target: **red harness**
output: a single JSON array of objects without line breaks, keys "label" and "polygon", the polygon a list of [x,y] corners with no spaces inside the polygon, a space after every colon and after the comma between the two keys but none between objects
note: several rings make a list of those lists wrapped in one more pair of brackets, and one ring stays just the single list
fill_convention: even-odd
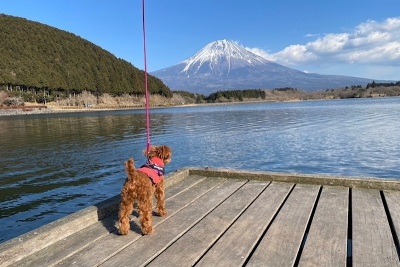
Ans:
[{"label": "red harness", "polygon": [[160,158],[154,157],[153,157],[144,165],[139,168],[138,171],[140,171],[148,175],[153,184],[156,185],[164,178],[164,163]]}]

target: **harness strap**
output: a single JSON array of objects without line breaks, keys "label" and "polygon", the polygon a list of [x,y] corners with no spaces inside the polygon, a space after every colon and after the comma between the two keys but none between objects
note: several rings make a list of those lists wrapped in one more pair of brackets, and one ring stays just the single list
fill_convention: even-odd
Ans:
[{"label": "harness strap", "polygon": [[140,168],[144,168],[144,167],[152,169],[156,172],[158,176],[163,176],[165,173],[165,168],[157,165],[155,164],[151,164],[153,163],[149,162],[145,164],[140,167]]},{"label": "harness strap", "polygon": [[138,169],[140,171],[144,173],[149,177],[153,184],[153,185],[157,185],[164,177],[165,171],[164,164],[162,160],[156,157],[153,158],[149,159],[148,160],[148,161]]}]

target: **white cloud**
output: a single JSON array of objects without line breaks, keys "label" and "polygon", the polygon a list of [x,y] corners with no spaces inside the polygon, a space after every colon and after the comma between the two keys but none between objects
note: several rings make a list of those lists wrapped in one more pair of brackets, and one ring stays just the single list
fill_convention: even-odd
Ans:
[{"label": "white cloud", "polygon": [[[400,17],[398,18],[389,18],[381,22],[369,20],[359,25],[349,32],[339,33],[330,33],[316,39],[305,44],[299,44],[291,45],[276,53],[270,53],[258,48],[246,48],[250,51],[267,59],[284,65],[293,66],[312,64],[363,64],[367,65],[371,64],[383,66],[395,66],[400,65]],[[307,37],[313,37],[310,33]]]},{"label": "white cloud", "polygon": [[319,34],[306,34],[305,37],[315,37],[321,35]]},{"label": "white cloud", "polygon": [[271,61],[276,61],[276,58],[272,55],[274,54],[270,54],[264,50],[259,48],[252,48],[246,47],[246,49],[255,54],[267,59]]}]

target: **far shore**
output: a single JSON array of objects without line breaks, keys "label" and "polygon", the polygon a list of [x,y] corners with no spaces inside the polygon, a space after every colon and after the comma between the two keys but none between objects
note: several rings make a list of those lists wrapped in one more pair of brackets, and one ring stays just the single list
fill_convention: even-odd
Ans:
[{"label": "far shore", "polygon": [[[113,111],[122,110],[141,110],[147,108],[144,106],[133,105],[131,106],[97,106],[87,107],[79,106],[81,107],[71,106],[61,106],[47,105],[32,103],[30,103],[24,106],[14,107],[10,107],[4,108],[0,107],[0,117],[3,116],[43,114],[62,113],[85,112]],[[186,107],[209,106],[234,105],[242,104],[263,103],[288,102],[313,101],[324,100],[339,100],[335,98],[323,98],[321,99],[314,99],[304,100],[300,99],[284,100],[281,101],[277,100],[250,100],[226,102],[210,103],[195,103],[175,105],[168,105],[150,106],[149,109],[170,108],[182,108]]]},{"label": "far shore", "polygon": [[[67,106],[61,107],[49,105],[49,106],[40,105],[36,104],[29,104],[31,105],[9,108],[4,109],[0,107],[0,116],[26,115],[41,114],[63,113],[84,112],[112,111],[123,110],[143,110],[147,108],[144,106],[109,106],[77,107]],[[271,100],[261,100],[259,101],[251,101],[229,102],[214,103],[186,104],[176,105],[154,106],[150,106],[149,109],[170,108],[182,108],[186,107],[207,106],[235,105],[239,104],[260,103],[267,103],[278,102]]]}]

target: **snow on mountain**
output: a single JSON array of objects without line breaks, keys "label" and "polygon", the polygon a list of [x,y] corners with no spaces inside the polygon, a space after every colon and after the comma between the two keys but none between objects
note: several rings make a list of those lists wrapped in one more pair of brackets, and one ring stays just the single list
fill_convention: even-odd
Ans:
[{"label": "snow on mountain", "polygon": [[323,75],[304,72],[286,67],[263,58],[247,50],[243,47],[232,41],[228,41],[224,39],[212,42],[207,45],[193,56],[173,66],[149,73],[159,78],[168,86],[173,90],[180,90],[208,95],[214,91],[244,89],[269,89],[287,87],[297,88],[307,91],[324,90],[328,88],[335,88],[354,85],[365,85],[373,80],[355,77],[331,75]]},{"label": "snow on mountain", "polygon": [[213,73],[222,75],[227,74],[233,69],[249,66],[254,66],[261,65],[269,61],[249,51],[233,42],[228,41],[224,39],[213,42],[207,45],[193,56],[188,59],[180,63],[186,64],[182,72],[187,74],[191,72],[197,74],[203,65]]}]

